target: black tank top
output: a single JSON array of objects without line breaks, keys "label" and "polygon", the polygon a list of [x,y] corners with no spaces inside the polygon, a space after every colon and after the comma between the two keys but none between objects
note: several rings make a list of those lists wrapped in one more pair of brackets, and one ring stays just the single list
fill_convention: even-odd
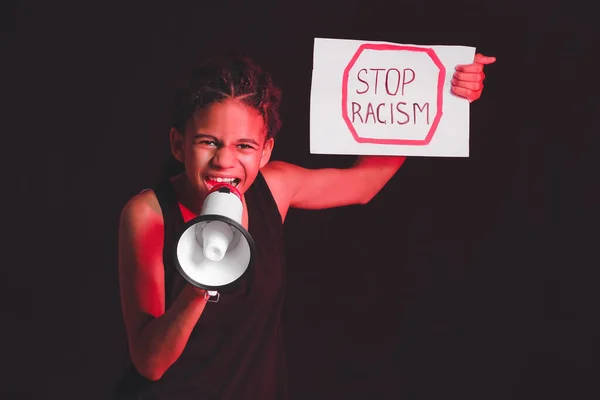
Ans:
[{"label": "black tank top", "polygon": [[[257,252],[256,261],[244,280],[235,288],[226,292],[220,291],[219,302],[208,302],[192,333],[182,355],[164,374],[159,380],[153,382],[146,379],[130,364],[128,371],[117,386],[117,399],[156,400],[183,400],[187,399],[204,400],[287,399],[287,372],[282,333],[281,317],[284,292],[284,256],[281,217],[265,179],[260,172],[255,181],[245,194],[249,221],[249,232],[255,241]],[[163,213],[165,234],[163,258],[165,268],[166,308],[171,306],[186,283],[174,265],[173,256],[173,245],[185,222],[171,181],[167,179],[154,188]]]}]

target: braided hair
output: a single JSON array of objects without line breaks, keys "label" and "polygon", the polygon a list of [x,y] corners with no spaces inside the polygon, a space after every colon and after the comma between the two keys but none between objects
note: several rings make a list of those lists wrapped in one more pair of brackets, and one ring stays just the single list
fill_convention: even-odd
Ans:
[{"label": "braided hair", "polygon": [[281,90],[273,84],[271,76],[252,60],[245,57],[226,58],[222,57],[209,60],[193,71],[187,86],[176,94],[173,104],[171,125],[182,134],[186,131],[184,127],[195,111],[232,98],[256,110],[262,115],[266,129],[267,138],[274,138],[281,126],[279,114],[279,107],[281,100]]}]

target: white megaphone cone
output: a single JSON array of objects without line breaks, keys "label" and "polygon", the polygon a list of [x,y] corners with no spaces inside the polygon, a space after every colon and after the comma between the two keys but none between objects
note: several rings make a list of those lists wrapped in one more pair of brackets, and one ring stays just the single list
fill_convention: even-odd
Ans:
[{"label": "white megaphone cone", "polygon": [[229,287],[241,280],[251,266],[254,259],[255,249],[254,241],[249,233],[242,225],[243,205],[239,191],[231,185],[221,184],[212,188],[205,199],[199,216],[187,222],[183,231],[177,240],[174,257],[176,266],[184,278],[194,286],[207,290],[207,300],[212,301],[218,301],[219,295],[219,290]]},{"label": "white megaphone cone", "polygon": [[217,262],[222,260],[233,238],[233,230],[226,223],[216,220],[211,222],[210,222],[203,228],[202,232],[203,248],[204,255],[209,261]]}]

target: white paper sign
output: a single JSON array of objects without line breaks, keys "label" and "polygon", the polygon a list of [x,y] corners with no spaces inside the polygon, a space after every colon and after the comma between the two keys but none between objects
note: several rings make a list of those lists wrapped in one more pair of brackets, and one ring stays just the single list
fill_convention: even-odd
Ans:
[{"label": "white paper sign", "polygon": [[469,101],[451,92],[451,80],[457,65],[473,63],[476,48],[463,46],[426,46],[352,40],[315,38],[310,113],[310,153],[315,154],[436,156],[449,157],[469,157]]}]

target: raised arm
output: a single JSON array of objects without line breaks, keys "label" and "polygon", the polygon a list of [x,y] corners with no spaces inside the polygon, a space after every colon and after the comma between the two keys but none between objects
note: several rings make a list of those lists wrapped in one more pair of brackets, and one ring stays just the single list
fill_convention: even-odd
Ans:
[{"label": "raised arm", "polygon": [[164,268],[162,259],[163,245],[163,220],[159,205],[153,192],[147,191],[132,198],[122,210],[119,231],[119,254],[118,258],[121,301],[131,357],[135,367],[141,375],[151,380],[158,380],[164,373],[180,356],[196,323],[203,311],[206,303],[202,291],[189,285],[183,290],[171,308],[165,311]]},{"label": "raised arm", "polygon": [[[326,168],[322,169],[308,169],[282,162],[272,162],[263,168],[263,173],[273,193],[281,214],[284,220],[289,207],[308,209],[321,209],[367,203],[374,197],[393,176],[402,165],[407,157],[381,156],[361,156],[351,168],[343,169]],[[495,63],[496,59],[477,53],[472,64],[457,66],[451,81],[451,90],[458,96],[463,97],[472,102],[480,98],[483,90],[483,82],[485,78],[484,65]]]},{"label": "raised arm", "polygon": [[340,169],[333,168],[315,169],[309,169],[278,161],[271,162],[263,169],[263,173],[275,197],[281,212],[283,217],[289,207],[305,209],[321,209],[359,204],[365,204],[370,201],[393,176],[404,162],[405,157],[386,157],[364,156],[358,158],[357,162],[350,168]]}]

